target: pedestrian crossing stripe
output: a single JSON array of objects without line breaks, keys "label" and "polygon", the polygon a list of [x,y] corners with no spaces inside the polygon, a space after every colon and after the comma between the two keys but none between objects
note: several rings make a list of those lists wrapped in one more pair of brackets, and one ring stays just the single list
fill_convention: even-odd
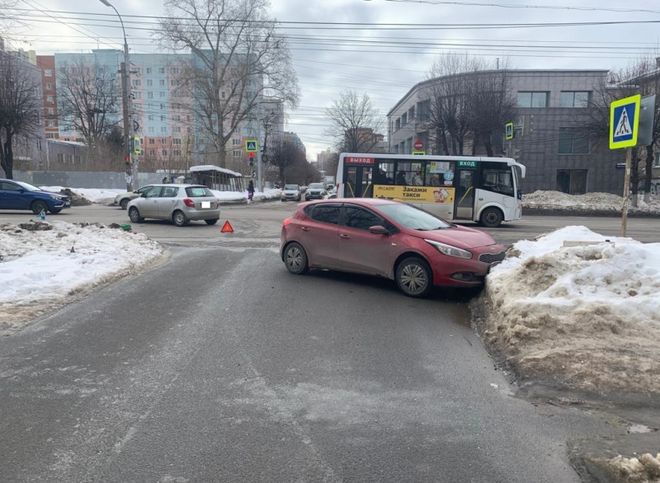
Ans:
[{"label": "pedestrian crossing stripe", "polygon": [[612,102],[610,107],[609,145],[611,150],[622,148],[633,147],[637,145],[641,95],[636,95]]}]

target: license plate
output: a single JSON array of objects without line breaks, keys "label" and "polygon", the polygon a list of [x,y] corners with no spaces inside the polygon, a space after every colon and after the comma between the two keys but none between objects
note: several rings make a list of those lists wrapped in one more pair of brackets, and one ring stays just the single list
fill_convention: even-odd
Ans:
[{"label": "license plate", "polygon": [[203,201],[202,203],[201,201],[201,207],[202,209],[206,209],[211,208],[211,202],[207,201]]}]

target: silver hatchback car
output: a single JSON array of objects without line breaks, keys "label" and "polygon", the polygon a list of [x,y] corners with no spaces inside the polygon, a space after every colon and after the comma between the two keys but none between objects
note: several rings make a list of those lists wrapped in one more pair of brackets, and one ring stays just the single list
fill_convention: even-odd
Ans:
[{"label": "silver hatchback car", "polygon": [[128,203],[128,214],[132,222],[139,223],[148,218],[170,220],[176,225],[181,227],[195,220],[203,220],[209,225],[214,225],[220,217],[220,202],[205,185],[183,185],[163,184],[161,185],[153,185],[143,191],[139,197]]}]

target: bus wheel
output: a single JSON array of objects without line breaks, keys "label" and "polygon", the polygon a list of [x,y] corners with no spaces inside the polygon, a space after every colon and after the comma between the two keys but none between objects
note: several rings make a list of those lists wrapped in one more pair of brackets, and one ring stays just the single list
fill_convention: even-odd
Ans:
[{"label": "bus wheel", "polygon": [[499,227],[503,220],[503,215],[501,210],[497,208],[493,207],[489,207],[484,210],[481,214],[480,219],[480,224],[488,228],[494,228]]}]

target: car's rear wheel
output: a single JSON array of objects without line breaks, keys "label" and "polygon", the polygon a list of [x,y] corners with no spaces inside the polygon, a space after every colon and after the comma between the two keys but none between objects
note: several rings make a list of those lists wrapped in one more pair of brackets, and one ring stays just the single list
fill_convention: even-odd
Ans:
[{"label": "car's rear wheel", "polygon": [[215,225],[218,221],[218,219],[207,219],[205,221],[207,225]]},{"label": "car's rear wheel", "polygon": [[126,210],[129,202],[130,201],[126,198],[125,198],[121,200],[119,205],[122,210]]},{"label": "car's rear wheel", "polygon": [[38,214],[42,212],[46,212],[48,211],[48,207],[46,203],[43,201],[37,200],[32,203],[30,207],[32,211],[34,214]]},{"label": "car's rear wheel", "polygon": [[129,210],[129,216],[130,220],[134,223],[140,223],[144,221],[144,218],[140,216],[139,210],[135,207],[131,207]]},{"label": "car's rear wheel", "polygon": [[432,287],[432,272],[428,264],[422,259],[418,257],[407,257],[398,264],[395,276],[396,282],[400,290],[405,294],[412,297],[423,297],[429,294]]},{"label": "car's rear wheel", "polygon": [[499,227],[503,220],[503,216],[502,211],[494,207],[490,207],[485,209],[482,213],[480,217],[480,225],[490,228],[494,228]]},{"label": "car's rear wheel", "polygon": [[286,267],[290,273],[298,275],[306,273],[308,270],[308,259],[304,249],[298,242],[292,242],[285,248],[284,255],[284,260]]},{"label": "car's rear wheel", "polygon": [[178,210],[177,210],[173,213],[172,218],[172,220],[175,225],[179,227],[181,227],[185,226],[188,222],[188,221],[185,215],[182,211]]}]

